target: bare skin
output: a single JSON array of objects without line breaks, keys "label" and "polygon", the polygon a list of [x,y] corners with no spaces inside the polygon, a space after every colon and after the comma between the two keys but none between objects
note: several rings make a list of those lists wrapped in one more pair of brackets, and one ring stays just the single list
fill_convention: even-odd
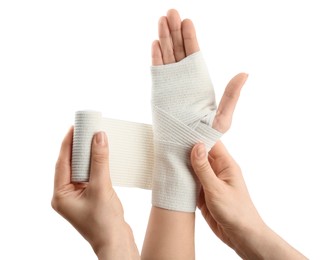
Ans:
[{"label": "bare skin", "polygon": [[[141,259],[183,259],[195,259],[194,233],[195,229],[195,213],[191,213],[171,211],[155,207],[152,207],[144,243],[141,255]],[[159,40],[154,41],[152,45],[152,66],[159,66],[177,62],[194,53],[200,51],[196,35],[194,26],[191,20],[187,19],[181,21],[179,14],[176,10],[172,9],[168,11],[167,16],[161,17],[158,24]],[[247,78],[247,74],[242,73],[235,76],[228,84],[219,105],[213,124],[213,128],[223,133],[225,133],[230,127],[234,110],[240,94],[241,89]]]}]

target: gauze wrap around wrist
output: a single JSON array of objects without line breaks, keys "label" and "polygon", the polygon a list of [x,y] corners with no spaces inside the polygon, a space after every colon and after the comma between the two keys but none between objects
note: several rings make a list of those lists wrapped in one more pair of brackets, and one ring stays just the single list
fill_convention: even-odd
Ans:
[{"label": "gauze wrap around wrist", "polygon": [[152,67],[152,108],[154,140],[154,167],[152,193],[152,202],[154,206],[173,210],[191,212],[195,211],[197,198],[200,188],[191,167],[190,158],[190,153],[192,148],[196,143],[201,142],[205,144],[208,152],[222,134],[212,128],[212,124],[216,111],[215,97],[213,87],[204,61],[201,52],[199,52],[191,55],[179,62],[167,65]]},{"label": "gauze wrap around wrist", "polygon": [[190,212],[195,212],[197,198],[200,188],[190,165],[190,153],[193,146],[199,142],[204,142],[208,151],[222,135],[211,127],[216,110],[214,91],[202,55],[198,52],[176,63],[160,66],[151,67],[152,77],[152,110],[153,126],[118,120],[102,118],[101,113],[88,111],[81,111],[76,113],[72,158],[72,182],[88,181],[90,165],[91,144],[94,133],[101,130],[106,131],[109,139],[110,153],[110,176],[114,185],[152,189],[152,205],[171,210]]}]

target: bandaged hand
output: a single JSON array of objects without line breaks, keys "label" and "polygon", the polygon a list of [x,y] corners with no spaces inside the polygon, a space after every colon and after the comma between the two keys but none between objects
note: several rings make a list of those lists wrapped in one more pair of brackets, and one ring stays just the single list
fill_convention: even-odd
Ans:
[{"label": "bandaged hand", "polygon": [[201,187],[192,172],[189,156],[191,149],[197,142],[203,142],[208,152],[223,133],[229,129],[233,112],[238,99],[240,90],[246,80],[247,75],[242,73],[233,78],[227,87],[218,109],[215,100],[214,90],[201,52],[197,52],[182,60],[172,64],[152,67],[152,77],[153,81],[152,94],[152,107],[154,142],[155,170],[153,175],[152,200],[154,206],[179,211],[194,212],[198,195]]},{"label": "bandaged hand", "polygon": [[70,179],[71,173],[71,152],[73,133],[73,129],[71,129],[64,139],[56,166],[54,186],[54,193],[52,201],[52,206],[55,210],[72,224],[78,231],[91,245],[99,259],[139,259],[139,254],[134,241],[133,235],[129,226],[125,221],[123,208],[111,184],[109,173],[109,157],[108,140],[106,134],[102,132],[95,134],[92,143],[91,161],[90,170],[90,179],[89,183],[72,183]]}]

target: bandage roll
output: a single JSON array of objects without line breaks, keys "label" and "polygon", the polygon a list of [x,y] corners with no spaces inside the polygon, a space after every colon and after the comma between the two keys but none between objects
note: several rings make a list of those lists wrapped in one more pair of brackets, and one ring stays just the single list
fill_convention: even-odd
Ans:
[{"label": "bandage roll", "polygon": [[102,116],[100,112],[86,111],[80,111],[76,113],[75,118],[74,131],[72,153],[72,176],[71,180],[74,182],[88,182],[89,180],[90,165],[91,151],[91,147],[92,139],[94,134],[102,129]]},{"label": "bandage roll", "polygon": [[125,187],[136,187],[146,189],[151,189],[154,151],[153,150],[153,136],[152,127],[147,124],[138,123],[112,119],[103,118],[100,112],[86,111],[77,111],[75,117],[75,121],[73,145],[72,158],[72,182],[85,182],[89,180],[91,153],[91,145],[94,134],[99,131],[105,131],[108,137],[110,153],[110,175],[113,185]]}]

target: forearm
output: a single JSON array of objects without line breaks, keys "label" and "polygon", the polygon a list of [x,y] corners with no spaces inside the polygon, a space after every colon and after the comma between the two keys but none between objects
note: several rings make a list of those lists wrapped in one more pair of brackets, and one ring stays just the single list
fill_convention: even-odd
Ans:
[{"label": "forearm", "polygon": [[234,240],[236,252],[244,259],[267,259],[271,260],[292,259],[308,259],[279,236],[265,224],[260,225],[260,226],[247,229],[241,232],[241,235],[237,234]]},{"label": "forearm", "polygon": [[195,224],[195,213],[180,212],[163,209],[155,207],[152,207],[143,247],[141,255],[141,259],[145,260],[154,259],[160,260],[165,259],[178,259],[183,260],[188,259],[190,260],[195,258],[194,238]]}]

